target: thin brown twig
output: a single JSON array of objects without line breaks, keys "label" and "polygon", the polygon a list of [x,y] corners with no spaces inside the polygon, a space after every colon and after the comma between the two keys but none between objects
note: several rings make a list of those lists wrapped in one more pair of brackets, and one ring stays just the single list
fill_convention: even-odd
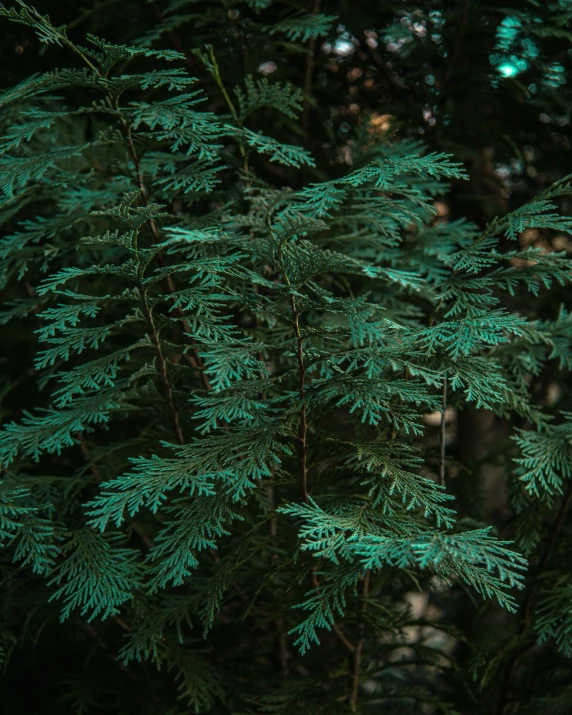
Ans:
[{"label": "thin brown twig", "polygon": [[[119,102],[116,98],[114,106],[123,127],[135,168],[137,177],[137,181],[145,205],[148,205],[148,197],[142,174],[140,161],[131,134],[131,129],[119,111]],[[200,370],[201,378],[206,389],[210,390],[210,382],[205,372],[199,355],[193,350],[191,356],[183,355],[192,365]],[[63,35],[62,40],[101,78],[102,73],[89,59],[81,49]],[[172,41],[185,56],[188,64],[192,65],[192,57],[186,53],[179,40],[171,31],[169,35]],[[155,221],[151,218],[148,223],[156,240],[160,237]],[[187,333],[191,332],[182,310],[178,307],[176,312],[181,317],[184,328]],[[171,277],[167,275],[168,290],[173,294],[176,290]],[[153,5],[154,8],[161,22],[164,19],[160,9]],[[114,105],[110,98],[110,106]],[[158,263],[161,257],[157,256]]]},{"label": "thin brown twig", "polygon": [[161,347],[159,337],[150,306],[145,295],[143,295],[143,301],[145,310],[151,329],[151,338],[155,348],[158,357],[160,369],[160,376],[162,381],[171,420],[179,445],[184,445],[185,441],[180,424],[178,412],[175,406],[171,384],[167,372],[166,362]]},{"label": "thin brown twig", "polygon": [[[160,374],[166,395],[168,407],[178,443],[182,446],[185,442],[176,408],[174,402],[172,390],[168,376],[166,362],[161,348],[158,334],[150,307],[143,292],[145,310],[152,330],[152,340],[158,356],[161,370]],[[130,128],[121,115],[119,115],[126,137],[134,165],[139,189],[145,206],[149,204],[147,190],[144,183],[140,160],[132,138]],[[184,355],[190,360],[192,365],[199,369],[204,388],[210,391],[211,385],[199,355],[193,349],[190,356]],[[150,218],[147,222],[156,241],[160,241],[160,234],[154,219]],[[177,312],[181,318],[185,332],[191,333],[190,327],[184,317],[183,311],[178,307]],[[171,295],[177,291],[171,276],[167,276],[167,284]],[[208,551],[215,562],[219,562],[220,558],[214,549],[209,547]]]},{"label": "thin brown twig", "polygon": [[[177,410],[174,403],[173,393],[167,371],[166,362],[162,351],[158,333],[153,316],[151,308],[148,302],[145,291],[141,286],[141,292],[146,316],[151,328],[151,338],[159,360],[160,370],[160,374],[164,389],[170,416],[178,443],[184,445],[184,439]],[[124,118],[120,116],[120,120],[124,129],[136,171],[137,179],[144,203],[148,205],[147,193],[144,185],[140,162],[131,134],[131,130]],[[158,231],[153,219],[149,219],[149,224],[156,239],[158,238]]]},{"label": "thin brown twig", "polygon": [[[131,133],[130,129],[126,121],[120,115],[120,120],[122,124],[129,148],[135,170],[137,184],[140,191],[144,206],[149,206],[148,192],[145,185],[141,168],[141,162],[136,150]],[[205,371],[201,358],[195,350],[191,349],[190,354],[184,353],[183,356],[189,363],[194,368],[198,370],[205,389],[210,392],[211,386],[208,376]],[[156,242],[160,242],[160,233],[155,221],[151,216],[147,222]],[[181,308],[177,307],[175,311],[181,320],[184,329],[187,334],[191,334],[192,332]],[[165,276],[168,290],[171,295],[176,294],[176,287],[174,282],[172,276]],[[155,258],[159,264],[163,266],[160,254]]]},{"label": "thin brown twig", "polygon": [[293,324],[296,336],[297,346],[297,356],[299,372],[299,391],[302,401],[302,405],[299,416],[298,441],[298,449],[300,472],[300,484],[304,501],[308,504],[309,500],[307,478],[307,433],[308,429],[305,386],[306,370],[303,357],[303,336],[301,332],[299,320],[299,314],[296,308],[295,298],[291,296],[291,304],[293,315]]},{"label": "thin brown twig", "polygon": [[351,655],[355,654],[356,647],[352,644],[344,633],[342,629],[335,623],[332,624],[332,629],[335,634]]},{"label": "thin brown twig", "polygon": [[[243,123],[223,81],[220,71],[216,56],[212,47],[209,47],[209,57],[212,64],[213,74],[216,83],[220,91],[237,127],[241,128]],[[247,149],[244,142],[239,136],[238,141],[238,145],[243,161],[243,166],[245,186],[248,190],[251,188],[249,161],[249,157]]]},{"label": "thin brown twig", "polygon": [[[300,487],[305,504],[309,502],[307,478],[308,473],[307,462],[307,437],[308,427],[306,405],[306,395],[305,386],[306,370],[303,355],[303,337],[300,326],[299,317],[294,296],[291,296],[291,307],[293,315],[293,323],[297,344],[297,355],[299,371],[299,392],[303,402],[299,417],[298,444],[298,454],[300,474]],[[355,653],[356,647],[351,643],[337,624],[333,623],[332,630],[351,655]],[[318,578],[314,570],[311,575],[312,583],[315,589],[319,590],[320,586]],[[289,283],[287,276],[285,275],[287,282]]]},{"label": "thin brown twig", "polygon": [[[356,646],[354,646],[344,633],[342,629],[334,622],[331,627],[333,632],[337,637],[346,649],[352,658],[356,650]],[[311,577],[313,586],[316,590],[320,590],[320,584],[316,574],[313,570]]]},{"label": "thin brown twig", "polygon": [[[152,328],[153,338],[161,366],[161,376],[166,390],[169,409],[179,444],[184,444],[184,441],[176,409],[174,405],[171,387],[166,370],[166,363],[160,347],[159,337],[155,325],[150,308],[143,293],[145,308]],[[142,174],[140,159],[137,153],[131,134],[131,129],[119,111],[118,99],[115,99],[115,108],[120,121],[123,127],[136,172],[137,182],[145,205],[148,206],[148,197]],[[78,47],[64,37],[65,43],[100,77],[101,72],[85,55]],[[198,367],[204,384],[208,391],[211,387],[199,356],[195,353],[193,357],[193,366]],[[131,527],[150,549],[154,543],[142,532],[136,524],[132,522]],[[89,453],[84,435],[80,433],[79,438],[81,450],[85,457],[89,460]],[[159,240],[159,232],[153,218],[150,218],[148,222],[155,239]],[[94,464],[90,464],[89,469],[98,481],[103,481],[99,471]],[[167,275],[167,281],[170,292],[174,293],[176,289],[171,277]],[[181,46],[179,50],[187,57],[188,63],[193,61]],[[183,324],[186,332],[191,332],[188,323],[182,318]],[[177,37],[170,32],[171,41],[180,43]],[[213,549],[209,549],[215,560],[219,562],[219,557],[215,554]],[[182,311],[178,307],[177,312],[182,315]],[[110,101],[111,107],[114,104]]]},{"label": "thin brown twig", "polygon": [[445,463],[446,451],[446,420],[447,398],[447,377],[445,377],[443,383],[441,416],[440,427],[440,482],[441,486],[446,486],[446,467]]}]

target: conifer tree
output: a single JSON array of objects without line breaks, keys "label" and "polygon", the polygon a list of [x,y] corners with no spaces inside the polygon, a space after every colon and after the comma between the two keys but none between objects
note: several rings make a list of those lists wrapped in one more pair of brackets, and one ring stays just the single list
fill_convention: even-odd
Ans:
[{"label": "conifer tree", "polygon": [[[565,300],[571,273],[567,251],[523,244],[522,235],[567,236],[572,228],[563,200],[572,192],[572,175],[566,175],[487,223],[438,216],[436,205],[468,178],[460,159],[406,135],[380,136],[373,116],[351,140],[351,164],[328,166],[316,142],[320,97],[313,84],[317,44],[334,32],[339,18],[316,3],[310,12],[263,0],[205,10],[202,3],[174,1],[136,21],[137,37],[83,37],[19,0],[0,10],[9,26],[30,28],[59,64],[30,75],[0,94],[1,322],[6,350],[0,439],[3,693],[7,713],[371,713],[568,712],[572,628],[568,506],[572,493],[571,412],[536,389],[548,370],[561,381],[572,363],[572,318]],[[464,474],[448,448],[448,415],[484,409],[510,432],[494,445],[510,505],[504,523],[488,521],[453,495]],[[291,59],[292,78],[251,73],[210,39],[213,15],[243,47],[281,47]],[[94,2],[92,28],[105,23],[105,6]],[[35,695],[26,691],[24,663],[34,671]],[[192,46],[181,45],[179,28],[193,26]],[[534,17],[519,13],[519,27],[535,32]],[[498,55],[513,51],[506,32]],[[529,678],[541,658],[545,663],[534,682]]]}]

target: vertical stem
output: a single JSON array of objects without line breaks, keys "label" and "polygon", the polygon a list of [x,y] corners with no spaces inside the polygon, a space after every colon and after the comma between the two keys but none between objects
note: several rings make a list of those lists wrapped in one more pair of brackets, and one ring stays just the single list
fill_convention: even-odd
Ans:
[{"label": "vertical stem", "polygon": [[303,338],[300,327],[299,318],[294,297],[292,295],[291,300],[291,305],[293,313],[293,322],[297,343],[297,356],[299,371],[299,391],[302,402],[302,406],[299,415],[298,442],[298,451],[300,471],[300,485],[304,501],[308,503],[309,499],[307,481],[307,434],[308,429],[305,384],[305,379],[306,371],[303,356]]},{"label": "vertical stem", "polygon": [[150,307],[145,294],[143,292],[143,299],[145,311],[151,328],[151,337],[158,357],[160,369],[160,375],[163,385],[170,416],[179,445],[184,445],[185,442],[181,428],[178,413],[175,406],[173,396],[171,385],[168,376],[166,362],[161,347],[159,337]]},{"label": "vertical stem", "polygon": [[[148,192],[144,183],[140,160],[132,136],[130,127],[123,117],[121,116],[118,104],[116,102],[116,110],[123,128],[135,170],[136,178],[136,182],[141,193],[142,199],[145,206],[149,204]],[[192,349],[190,356],[185,355],[186,358],[194,368],[198,369],[204,386],[207,391],[211,389],[211,385],[199,355]],[[155,221],[152,217],[146,222],[150,229],[156,242],[160,242],[160,233]],[[191,334],[191,330],[180,307],[175,311],[181,319],[184,329],[187,334]],[[173,295],[176,291],[176,287],[171,276],[166,276],[166,280],[168,291]],[[161,266],[161,256],[157,254],[157,260]]]},{"label": "vertical stem", "polygon": [[[209,49],[209,55],[213,68],[213,75],[218,86],[231,113],[233,120],[238,128],[242,128],[242,123],[235,106],[230,97],[222,79],[217,61],[212,46]],[[249,177],[249,163],[247,151],[243,141],[240,138],[238,142],[240,152],[243,159],[243,168],[245,175],[245,184],[248,189],[251,185]]]},{"label": "vertical stem", "polygon": [[446,419],[447,397],[447,378],[446,375],[443,382],[442,403],[440,430],[440,484],[445,487],[446,481],[446,470],[445,466],[446,446]]},{"label": "vertical stem", "polygon": [[[161,347],[158,332],[154,320],[151,308],[148,302],[145,290],[141,285],[140,288],[145,311],[151,330],[151,338],[159,360],[160,374],[163,385],[170,416],[177,440],[180,445],[185,444],[177,410],[174,403],[173,394],[167,371],[166,362]],[[135,169],[137,182],[145,205],[148,206],[148,197],[142,174],[140,160],[135,147],[131,133],[131,128],[120,113],[118,104],[116,100],[116,109],[125,134]],[[159,232],[153,218],[149,218],[148,223],[155,239],[159,240]]]},{"label": "vertical stem", "polygon": [[[299,371],[299,392],[303,402],[299,417],[298,444],[298,451],[300,471],[300,486],[304,501],[308,504],[309,498],[307,484],[307,431],[308,427],[307,416],[305,382],[306,370],[303,358],[303,338],[300,327],[299,317],[294,296],[290,296],[293,321],[297,344],[297,356]],[[344,634],[340,627],[333,623],[332,630],[352,657],[355,651],[355,647]],[[320,586],[319,581],[314,569],[312,569],[311,578],[314,589],[319,590]],[[284,263],[281,253],[282,270],[287,285],[291,286]]]},{"label": "vertical stem", "polygon": [[152,312],[145,295],[143,295],[144,305],[145,310],[151,329],[151,337],[159,360],[160,370],[160,375],[163,385],[165,393],[170,416],[178,442],[181,446],[185,443],[182,431],[180,425],[179,417],[174,402],[172,390],[168,376],[166,362],[161,347],[158,332],[153,317]]}]

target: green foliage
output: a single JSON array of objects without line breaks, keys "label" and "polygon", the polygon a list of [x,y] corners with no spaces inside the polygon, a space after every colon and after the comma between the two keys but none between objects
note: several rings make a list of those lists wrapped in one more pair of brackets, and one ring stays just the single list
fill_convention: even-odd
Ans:
[{"label": "green foliage", "polygon": [[562,493],[564,480],[572,477],[572,450],[569,415],[564,415],[568,420],[563,424],[555,426],[550,425],[539,431],[523,431],[516,437],[516,441],[520,448],[522,456],[516,460],[526,470],[519,478],[525,485],[527,490],[536,497],[553,498],[556,493]]},{"label": "green foliage", "polygon": [[322,13],[316,13],[309,15],[292,16],[275,24],[270,30],[270,35],[279,34],[284,34],[292,42],[298,41],[305,42],[311,39],[315,39],[326,36],[333,23],[337,18],[334,16],[329,16]]},{"label": "green foliage", "polygon": [[[334,16],[288,3],[253,0],[231,8],[189,0],[146,4],[133,45],[118,30],[111,43],[90,35],[79,45],[73,25],[65,28],[18,0],[0,13],[0,17],[32,32],[65,67],[29,76],[0,95],[0,269],[8,369],[2,391],[0,515],[1,569],[0,646],[17,654],[31,632],[70,644],[57,679],[67,685],[52,698],[61,712],[173,713],[340,712],[482,713],[499,700],[503,715],[517,661],[538,643],[556,660],[572,654],[567,509],[572,473],[570,419],[561,374],[572,366],[572,321],[565,301],[571,276],[566,237],[572,230],[565,200],[572,192],[572,176],[564,176],[490,222],[445,218],[441,207],[460,193],[469,173],[455,156],[420,142],[365,130],[346,145],[349,169],[311,143],[315,41],[327,38],[333,58],[391,43],[406,48],[429,22],[419,7],[363,42]],[[477,459],[471,474],[451,447],[452,427],[477,409],[485,411],[503,436],[482,460],[502,472],[508,500],[497,518],[480,509]],[[291,53],[291,74],[303,59],[303,82],[284,74],[259,78],[248,69],[248,49]],[[216,19],[243,48],[245,67],[237,69],[207,25]],[[192,46],[163,47],[184,27],[193,27]],[[415,598],[427,599],[423,613],[414,613]],[[544,236],[545,244],[528,245],[526,236]],[[556,294],[562,305],[557,311],[546,298]],[[513,51],[506,36],[498,52]],[[377,67],[394,70],[370,53]]]},{"label": "green foliage", "polygon": [[288,83],[270,82],[266,77],[256,80],[249,74],[244,81],[244,89],[237,87],[233,89],[238,101],[240,121],[242,122],[251,114],[260,109],[272,109],[282,113],[288,117],[295,119],[302,109],[302,103],[303,95],[299,89]]},{"label": "green foliage", "polygon": [[68,618],[73,609],[81,609],[81,615],[89,615],[88,622],[99,616],[103,619],[120,612],[120,606],[133,597],[133,592],[140,586],[135,550],[116,546],[112,543],[122,536],[109,533],[106,537],[86,531],[75,531],[60,549],[64,558],[55,570],[49,583],[58,587],[51,596],[51,600],[62,599],[64,603],[61,615],[62,620]]}]

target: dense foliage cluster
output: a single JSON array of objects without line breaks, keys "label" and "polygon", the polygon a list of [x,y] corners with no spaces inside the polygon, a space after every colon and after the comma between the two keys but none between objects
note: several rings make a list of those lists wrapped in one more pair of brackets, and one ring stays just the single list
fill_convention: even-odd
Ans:
[{"label": "dense foliage cluster", "polygon": [[[572,541],[567,509],[572,495],[572,400],[566,381],[572,362],[572,313],[569,305],[572,174],[560,156],[571,109],[565,77],[572,10],[563,0],[540,9],[523,1],[496,14],[471,3],[321,3],[168,1],[83,3],[67,26],[18,0],[0,9],[0,17],[24,64],[0,94],[0,270],[4,364],[0,442],[0,643],[3,660],[1,688],[6,713],[134,714],[231,713],[566,713],[571,708],[572,580],[567,567]],[[488,128],[460,101],[464,92],[480,109],[497,108]],[[495,165],[487,141],[506,159]]]}]

